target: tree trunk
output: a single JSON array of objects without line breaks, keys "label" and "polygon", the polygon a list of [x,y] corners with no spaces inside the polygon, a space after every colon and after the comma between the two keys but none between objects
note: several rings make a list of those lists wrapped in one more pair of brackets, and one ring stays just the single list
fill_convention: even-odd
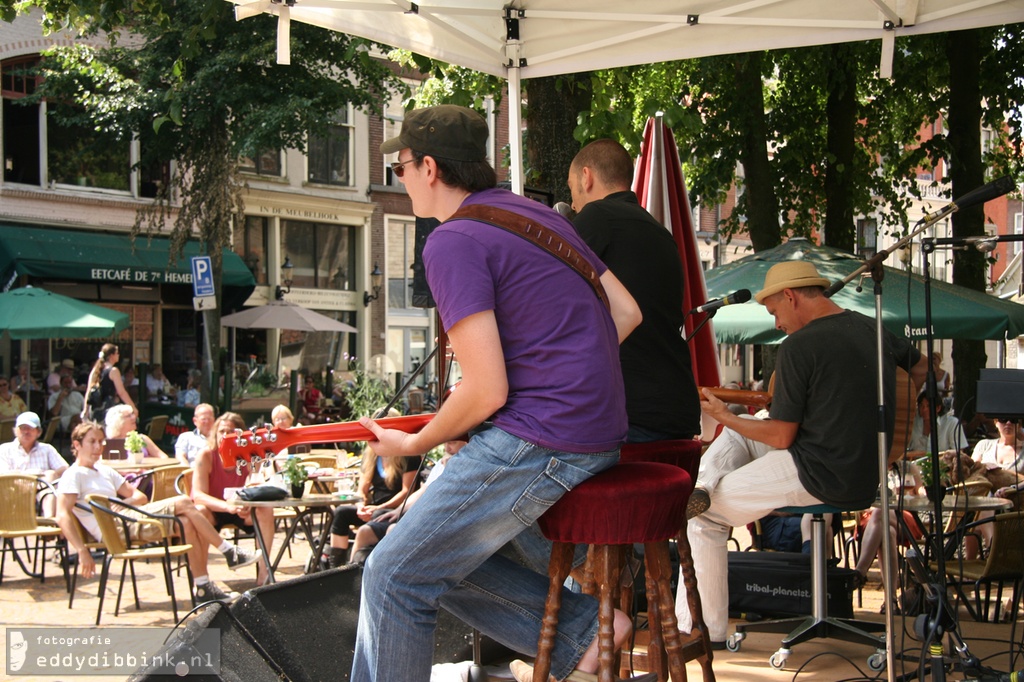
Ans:
[{"label": "tree trunk", "polygon": [[747,221],[746,225],[755,253],[781,244],[780,227],[778,217],[778,201],[774,188],[774,183],[767,150],[768,131],[765,119],[762,74],[763,55],[758,51],[737,56],[735,62],[735,75],[737,91],[744,94],[739,100],[748,102],[749,106],[737,124],[741,131],[741,143],[740,160],[744,168],[744,184]]},{"label": "tree trunk", "polygon": [[857,82],[856,61],[850,48],[845,45],[833,45],[826,49],[831,58],[828,67],[828,94],[826,106],[828,162],[825,167],[824,184],[825,203],[824,240],[826,245],[851,252],[855,251],[855,236],[852,188],[854,184],[855,129],[857,118]]},{"label": "tree trunk", "polygon": [[530,79],[525,81],[527,100],[527,111],[525,119],[527,129],[526,152],[529,167],[525,182],[528,186],[553,193],[555,201],[571,202],[567,181],[570,164],[581,146],[572,135],[577,126],[578,112],[590,110],[589,72],[561,76]]},{"label": "tree trunk", "polygon": [[[984,184],[980,131],[982,112],[979,78],[980,70],[981,39],[978,29],[948,33],[946,44],[950,73],[948,120],[950,154],[949,173],[954,199]],[[955,412],[965,423],[973,418],[977,380],[986,362],[984,341],[955,340],[953,346],[953,363],[955,370]],[[985,292],[985,255],[971,250],[953,252],[953,280],[955,284]],[[954,237],[960,238],[983,235],[984,229],[984,205],[976,205],[954,213],[952,219]]]}]

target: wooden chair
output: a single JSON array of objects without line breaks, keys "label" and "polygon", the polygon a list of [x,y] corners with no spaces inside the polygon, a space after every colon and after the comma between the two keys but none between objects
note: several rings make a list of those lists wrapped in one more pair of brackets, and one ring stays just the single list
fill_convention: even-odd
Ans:
[{"label": "wooden chair", "polygon": [[163,439],[169,418],[167,415],[159,415],[152,418],[149,422],[147,429],[147,434],[157,445]]},{"label": "wooden chair", "polygon": [[[997,515],[978,523],[993,523],[992,541],[987,558],[983,560],[948,561],[945,565],[949,583],[953,585],[974,621],[984,622],[988,620],[993,582],[997,585],[996,606],[991,622],[999,622],[1004,583],[1009,582],[1013,587],[1010,616],[1015,619],[1020,602],[1022,582],[1024,578],[1024,516],[1016,511]],[[963,590],[973,589],[974,603]],[[933,571],[938,567],[933,563]]]},{"label": "wooden chair", "polygon": [[41,440],[45,443],[52,445],[54,440],[58,433],[58,429],[60,425],[60,419],[55,417],[50,420]]},{"label": "wooden chair", "polygon": [[[65,578],[69,594],[68,609],[72,608],[77,586],[78,573],[79,565],[77,560],[73,565],[68,559],[68,555],[65,553],[64,563]],[[105,554],[105,546],[102,541],[96,540],[90,534],[81,523],[77,516],[73,516],[80,537],[84,542],[86,550],[91,552],[98,551]],[[75,507],[91,513],[91,510],[86,503],[78,502]]]},{"label": "wooden chair", "polygon": [[158,501],[186,493],[177,492],[176,484],[179,477],[185,472],[191,470],[188,465],[178,464],[173,464],[155,468],[151,472],[152,488],[151,501]]},{"label": "wooden chair", "polygon": [[174,482],[174,488],[177,494],[187,496],[191,498],[192,482],[192,468],[187,468],[187,469],[178,474]]},{"label": "wooden chair", "polygon": [[[131,568],[132,586],[137,610],[141,608],[133,565],[136,560],[160,560],[163,570],[167,592],[171,599],[174,620],[178,621],[178,611],[173,582],[171,557],[186,557],[189,594],[193,607],[195,603],[192,593],[192,573],[187,561],[187,555],[193,546],[189,544],[171,544],[172,535],[166,532],[164,522],[170,521],[177,526],[177,536],[184,539],[184,532],[179,520],[174,516],[153,514],[103,495],[91,494],[86,497],[100,528],[107,553],[104,559],[100,579],[96,626],[100,624],[107,581],[111,562],[116,558],[123,561],[114,616],[118,616],[126,570]],[[161,540],[148,546],[133,548],[132,527],[139,529],[149,526],[155,528]]]},{"label": "wooden chair", "polygon": [[337,459],[334,455],[311,454],[300,457],[302,464],[315,464],[317,468],[330,469],[336,468]]},{"label": "wooden chair", "polygon": [[12,419],[4,419],[0,420],[0,443],[11,442],[14,438],[14,431],[15,419],[11,418]]},{"label": "wooden chair", "polygon": [[[59,538],[61,532],[54,522],[48,519],[40,519],[37,515],[37,500],[38,482],[35,476],[22,473],[0,474],[0,543],[0,582],[2,582],[7,553],[11,553],[25,574],[45,582],[45,553],[47,540]],[[20,539],[24,541],[26,554],[31,555],[31,569],[25,562],[15,545],[15,541]],[[30,549],[27,542],[31,538],[35,539],[34,546]]]}]

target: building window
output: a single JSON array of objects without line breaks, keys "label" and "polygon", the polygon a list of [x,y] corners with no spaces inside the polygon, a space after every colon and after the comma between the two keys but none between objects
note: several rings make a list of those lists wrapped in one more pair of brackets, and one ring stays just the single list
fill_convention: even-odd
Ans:
[{"label": "building window", "polygon": [[857,235],[857,244],[858,254],[864,257],[869,258],[875,254],[877,249],[877,219],[869,218],[864,219],[858,219],[856,223]]},{"label": "building window", "polygon": [[348,226],[284,220],[281,224],[282,260],[286,255],[293,264],[292,278],[294,287],[353,291],[355,266],[355,228]]},{"label": "building window", "polygon": [[338,113],[325,136],[310,135],[308,149],[308,182],[345,186],[352,186],[353,131],[351,107],[347,107]]},{"label": "building window", "polygon": [[[383,118],[383,139],[387,140],[397,137],[400,133],[405,111],[402,105],[402,96],[394,93],[390,100],[386,103]],[[401,185],[400,181],[394,174],[391,168],[391,163],[398,161],[398,153],[384,155],[383,163],[384,184],[397,187]]]},{"label": "building window", "polygon": [[117,135],[97,130],[92,126],[65,122],[64,117],[74,114],[67,104],[48,103],[47,122],[47,160],[48,180],[52,183],[114,190],[129,191],[131,178],[131,140],[119,139]]},{"label": "building window", "polygon": [[250,157],[244,156],[239,158],[239,171],[262,176],[278,178],[282,176],[282,169],[281,154],[279,150],[273,150],[260,153],[255,157]]},{"label": "building window", "polygon": [[[390,219],[387,226],[387,266],[385,272],[387,283],[388,307],[392,309],[414,309],[412,301],[413,281],[413,272],[412,267],[415,259],[416,221]],[[419,314],[423,309],[415,309]]]},{"label": "building window", "polygon": [[143,130],[142,140],[123,139],[112,133],[96,130],[93,125],[66,123],[66,116],[74,113],[73,105],[48,102],[23,106],[18,100],[35,93],[40,78],[31,71],[38,65],[38,56],[8,60],[0,66],[0,88],[3,97],[2,120],[4,181],[39,186],[47,184],[129,192],[135,196],[154,197],[161,185],[166,186],[170,179],[170,164],[146,164],[136,173],[132,172],[133,158],[137,159],[140,147],[152,133]]},{"label": "building window", "polygon": [[233,250],[241,257],[259,285],[268,285],[267,249],[269,225],[269,218],[254,216],[246,216],[242,227],[234,229],[233,240]]}]

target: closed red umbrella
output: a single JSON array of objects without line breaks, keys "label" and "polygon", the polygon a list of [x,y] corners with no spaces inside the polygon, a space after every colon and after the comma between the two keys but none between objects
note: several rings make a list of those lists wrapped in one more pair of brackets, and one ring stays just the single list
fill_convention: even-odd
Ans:
[{"label": "closed red umbrella", "polygon": [[[685,283],[683,306],[685,312],[705,303],[707,299],[707,292],[681,166],[672,130],[663,125],[662,118],[658,116],[649,119],[645,127],[641,153],[637,160],[633,184],[633,189],[642,205],[672,233],[684,267]],[[689,342],[694,377],[698,386],[717,386],[721,384],[716,344],[710,320]],[[688,338],[703,318],[703,313],[686,317],[685,333]]]}]

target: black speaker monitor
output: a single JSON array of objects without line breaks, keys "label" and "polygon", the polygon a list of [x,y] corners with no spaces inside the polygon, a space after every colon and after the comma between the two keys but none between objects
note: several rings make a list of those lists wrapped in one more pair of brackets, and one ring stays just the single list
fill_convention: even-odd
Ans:
[{"label": "black speaker monitor", "polygon": [[982,369],[977,386],[977,411],[989,417],[996,418],[1024,418],[1024,370],[1016,369]]}]

